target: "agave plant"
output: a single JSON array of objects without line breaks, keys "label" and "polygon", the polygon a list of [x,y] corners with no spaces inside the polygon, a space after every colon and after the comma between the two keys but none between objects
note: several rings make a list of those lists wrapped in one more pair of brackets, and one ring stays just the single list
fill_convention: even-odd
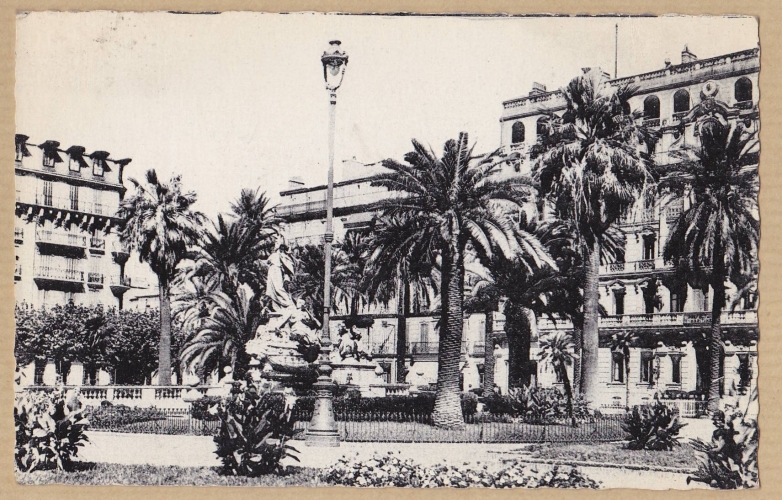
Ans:
[{"label": "agave plant", "polygon": [[36,470],[49,469],[68,470],[72,462],[72,458],[78,454],[78,448],[88,441],[85,431],[89,424],[88,420],[84,418],[80,403],[76,394],[68,394],[60,388],[51,393],[36,393],[26,392],[16,396],[14,408],[14,416],[16,435],[15,460],[16,465],[21,471],[30,472]]},{"label": "agave plant", "polygon": [[657,451],[672,450],[674,446],[680,446],[678,434],[681,428],[687,425],[680,423],[677,415],[664,404],[658,402],[654,405],[635,406],[622,423],[622,428],[627,434],[628,448],[632,450],[640,450],[644,449]]}]

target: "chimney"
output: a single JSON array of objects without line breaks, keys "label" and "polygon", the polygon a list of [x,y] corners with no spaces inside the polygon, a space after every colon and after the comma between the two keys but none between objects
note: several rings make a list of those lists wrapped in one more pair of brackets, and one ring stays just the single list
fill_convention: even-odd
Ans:
[{"label": "chimney", "polygon": [[537,82],[533,82],[532,88],[530,92],[529,91],[529,96],[533,96],[542,94],[546,93],[546,86],[542,84]]},{"label": "chimney", "polygon": [[293,177],[289,179],[288,184],[288,188],[291,190],[298,189],[304,187],[304,180],[300,177],[296,176],[298,177]]},{"label": "chimney", "polygon": [[689,50],[686,44],[681,54],[681,63],[683,64],[692,62],[697,60],[697,56],[693,53],[689,51]]}]

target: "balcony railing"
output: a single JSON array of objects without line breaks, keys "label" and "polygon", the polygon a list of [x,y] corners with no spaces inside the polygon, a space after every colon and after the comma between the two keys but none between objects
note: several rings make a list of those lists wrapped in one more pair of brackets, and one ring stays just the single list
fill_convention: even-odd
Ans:
[{"label": "balcony railing", "polygon": [[660,119],[658,118],[647,118],[643,120],[643,125],[647,127],[659,127],[660,125]]},{"label": "balcony railing", "polygon": [[468,344],[468,353],[473,356],[481,357],[485,355],[485,350],[486,346],[485,342],[481,341],[476,341],[478,342],[473,342]]},{"label": "balcony railing", "polygon": [[[34,204],[58,209],[82,212],[98,215],[110,216],[114,216],[118,208],[116,205],[90,202],[68,197],[56,197],[41,192],[35,194]],[[18,191],[16,201],[24,203],[24,197]]]},{"label": "balcony railing", "polygon": [[113,286],[127,287],[131,287],[131,278],[128,276],[110,276],[110,285]]},{"label": "balcony railing", "polygon": [[40,278],[60,281],[77,282],[84,283],[84,272],[76,269],[69,269],[60,267],[44,266],[36,266],[34,270],[36,278]]},{"label": "balcony railing", "polygon": [[736,102],[736,103],[735,107],[743,110],[752,109],[754,105],[752,100],[745,100],[747,101],[742,101]]},{"label": "balcony railing", "polygon": [[439,342],[412,342],[408,344],[408,354],[437,354],[439,350]]},{"label": "balcony railing", "polygon": [[319,200],[303,203],[280,206],[277,209],[277,215],[282,217],[313,212],[326,210],[326,200]]},{"label": "balcony railing", "polygon": [[652,259],[625,262],[617,262],[600,266],[600,274],[605,275],[626,273],[643,272],[658,269],[663,269],[669,267],[662,258]]},{"label": "balcony railing", "polygon": [[104,238],[98,237],[94,236],[90,238],[90,249],[97,250],[101,250],[101,251],[105,250],[106,242]]},{"label": "balcony railing", "polygon": [[689,109],[688,111],[676,112],[672,114],[672,121],[675,122],[679,122],[689,113]]},{"label": "balcony railing", "polygon": [[38,230],[36,233],[36,241],[42,243],[81,248],[86,248],[87,244],[87,240],[86,236],[75,234],[58,231],[44,230]]},{"label": "balcony railing", "polygon": [[20,263],[16,263],[15,266],[14,276],[19,279],[22,275],[22,266]]},{"label": "balcony railing", "polygon": [[670,206],[666,208],[665,212],[666,216],[666,223],[670,224],[674,223],[680,216],[683,210],[683,206],[679,204],[679,205]]},{"label": "balcony railing", "polygon": [[94,272],[90,272],[89,274],[88,272],[87,283],[90,285],[100,285],[102,286],[104,282],[104,275],[101,273]]},{"label": "balcony railing", "polygon": [[[666,313],[638,314],[613,315],[599,318],[599,327],[606,327],[680,326],[708,325],[711,323],[711,312],[688,312]],[[742,310],[731,312],[723,312],[721,319],[722,325],[741,324],[754,325],[758,322],[756,310]],[[538,330],[572,329],[572,323],[567,320],[557,320],[555,325],[549,318],[540,317],[538,321]]]},{"label": "balcony railing", "polygon": [[14,239],[16,243],[22,243],[24,239],[24,229],[20,227],[15,227],[14,230]]}]

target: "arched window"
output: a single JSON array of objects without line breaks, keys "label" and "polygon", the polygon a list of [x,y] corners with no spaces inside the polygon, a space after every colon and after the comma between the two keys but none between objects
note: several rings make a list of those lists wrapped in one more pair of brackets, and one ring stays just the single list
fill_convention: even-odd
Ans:
[{"label": "arched window", "polygon": [[690,108],[690,95],[688,91],[683,89],[680,89],[674,94],[673,99],[673,103],[674,113],[687,112]]},{"label": "arched window", "polygon": [[537,120],[536,129],[536,133],[538,137],[542,136],[547,134],[549,126],[548,125],[549,120],[545,117],[541,117]]},{"label": "arched window", "polygon": [[654,119],[660,117],[660,102],[658,97],[653,95],[647,97],[644,101],[644,119]]},{"label": "arched window", "polygon": [[751,79],[744,77],[736,81],[734,89],[734,97],[737,102],[750,101],[752,100],[752,94],[753,92]]},{"label": "arched window", "polygon": [[524,143],[525,139],[525,128],[523,122],[515,122],[512,127],[512,136],[511,140],[512,144]]}]

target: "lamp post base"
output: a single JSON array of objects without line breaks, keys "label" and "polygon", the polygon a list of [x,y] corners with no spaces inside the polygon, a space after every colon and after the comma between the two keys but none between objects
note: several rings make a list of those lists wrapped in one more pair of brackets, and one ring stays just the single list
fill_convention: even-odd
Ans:
[{"label": "lamp post base", "polygon": [[312,419],[305,434],[305,445],[316,447],[340,447],[340,439],[334,416],[333,405],[333,392],[334,384],[330,377],[331,367],[327,365],[320,365],[321,374],[314,386],[316,393],[316,397]]}]

